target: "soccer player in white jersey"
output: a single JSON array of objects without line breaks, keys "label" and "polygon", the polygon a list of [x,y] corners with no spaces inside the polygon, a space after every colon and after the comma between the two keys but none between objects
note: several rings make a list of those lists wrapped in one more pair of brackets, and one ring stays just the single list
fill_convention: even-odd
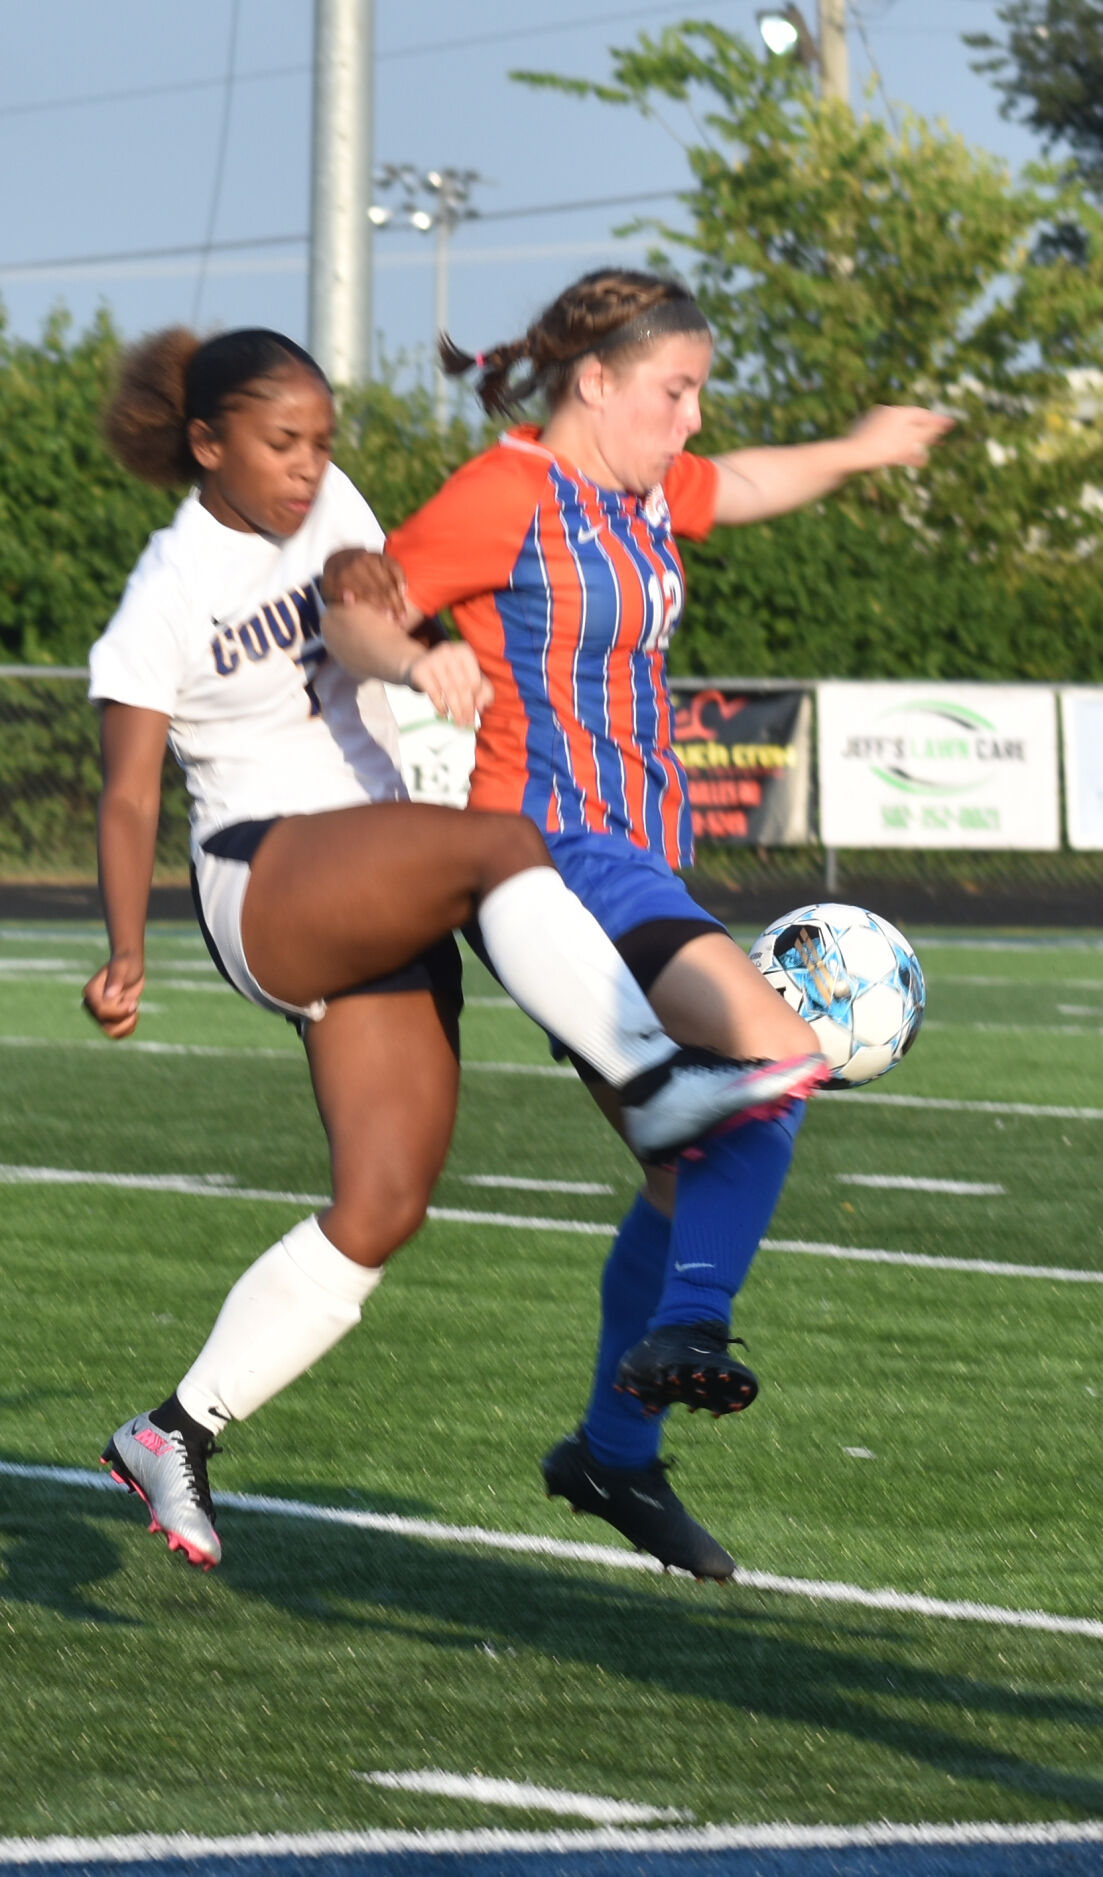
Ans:
[{"label": "soccer player in white jersey", "polygon": [[[220,970],[252,1002],[298,1020],[331,1157],[333,1202],[269,1247],[233,1286],[196,1360],[165,1403],[120,1425],[102,1456],[120,1482],[141,1495],[171,1547],[207,1569],[221,1557],[206,1469],[216,1436],[298,1377],[356,1323],[388,1256],[420,1226],[450,1140],[458,1084],[460,977],[452,930],[474,920],[497,972],[518,1003],[620,1089],[640,1151],[666,1154],[737,1113],[779,1100],[807,1075],[808,1063],[742,1063],[675,1048],[605,934],[562,883],[532,822],[510,814],[473,814],[409,803],[396,763],[396,733],[379,686],[358,684],[327,655],[318,626],[325,599],[340,595],[343,558],[383,546],[373,513],[330,460],[333,399],[320,367],[291,340],[264,330],[234,331],[205,342],[174,328],[130,353],[106,425],[123,465],[155,484],[196,486],[139,559],[114,618],[91,652],[91,696],[103,706],[100,877],[111,955],[85,986],[85,1005],[108,1037],[122,1039],[136,1028],[144,978],[144,937],[166,743],[183,766],[192,798],[192,880],[201,927]],[[466,722],[491,695],[467,646],[413,641],[402,679]],[[394,565],[378,554],[378,598],[398,610],[402,600]]]}]

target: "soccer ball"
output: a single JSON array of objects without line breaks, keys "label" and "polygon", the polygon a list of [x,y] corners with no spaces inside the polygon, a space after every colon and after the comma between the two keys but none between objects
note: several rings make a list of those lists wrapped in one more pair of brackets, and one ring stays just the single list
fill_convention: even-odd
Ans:
[{"label": "soccer ball", "polygon": [[856,906],[829,903],[804,906],[775,921],[754,941],[749,957],[767,980],[810,1025],[832,1072],[827,1088],[857,1087],[882,1075],[899,1062],[915,1040],[925,1009],[925,985],[919,961],[904,935],[887,920]]}]

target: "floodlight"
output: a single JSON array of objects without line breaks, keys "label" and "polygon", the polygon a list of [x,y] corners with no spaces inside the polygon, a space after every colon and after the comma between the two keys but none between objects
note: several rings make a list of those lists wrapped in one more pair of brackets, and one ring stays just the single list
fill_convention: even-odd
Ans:
[{"label": "floodlight", "polygon": [[382,228],[392,220],[394,212],[391,208],[380,204],[372,204],[367,211],[368,219],[374,226]]},{"label": "floodlight", "polygon": [[780,9],[761,10],[755,15],[760,35],[770,53],[776,56],[795,56],[803,65],[810,66],[820,63],[819,49],[815,38],[797,6],[791,5]]},{"label": "floodlight", "polygon": [[434,216],[426,210],[417,209],[410,212],[409,219],[412,226],[422,232],[427,232],[434,227]]}]

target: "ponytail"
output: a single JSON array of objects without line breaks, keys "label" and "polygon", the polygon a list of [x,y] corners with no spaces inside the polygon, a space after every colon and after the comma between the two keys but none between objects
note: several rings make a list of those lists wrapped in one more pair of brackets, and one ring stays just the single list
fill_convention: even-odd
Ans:
[{"label": "ponytail", "polygon": [[103,429],[109,447],[124,467],[137,477],[156,486],[175,487],[193,480],[200,472],[188,440],[188,426],[197,419],[214,429],[234,396],[250,396],[250,387],[299,367],[311,372],[328,389],[327,379],[314,359],[291,339],[267,329],[239,329],[202,342],[187,328],[173,327],[147,337],[124,355],[116,390],[104,414]]}]

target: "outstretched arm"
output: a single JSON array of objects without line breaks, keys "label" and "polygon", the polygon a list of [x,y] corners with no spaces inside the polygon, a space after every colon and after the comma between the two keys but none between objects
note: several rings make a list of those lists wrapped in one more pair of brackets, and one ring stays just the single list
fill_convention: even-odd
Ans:
[{"label": "outstretched arm", "polygon": [[130,1035],[137,1025],[139,1002],[144,985],[144,938],[160,804],[161,775],[169,727],[169,717],[153,711],[108,701],[103,710],[101,740],[104,783],[99,805],[98,841],[100,886],[110,947],[110,959],[85,985],[83,997],[86,1008],[108,1037],[117,1040]]},{"label": "outstretched arm", "polygon": [[733,451],[712,459],[720,471],[715,517],[717,524],[742,525],[772,518],[819,500],[834,491],[851,475],[893,466],[922,467],[930,451],[953,425],[951,420],[919,406],[877,406],[863,417],[846,436],[814,443]]}]

